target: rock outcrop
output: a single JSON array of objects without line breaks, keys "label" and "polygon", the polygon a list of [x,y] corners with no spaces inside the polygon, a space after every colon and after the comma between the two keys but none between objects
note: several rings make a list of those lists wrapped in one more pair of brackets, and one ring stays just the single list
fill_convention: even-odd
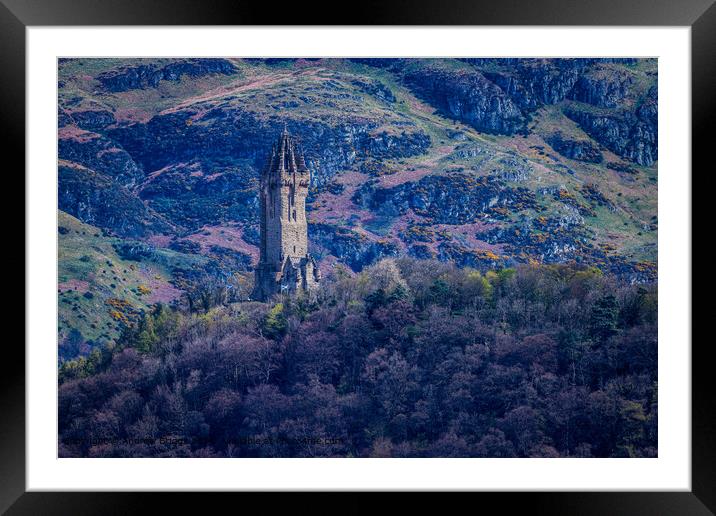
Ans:
[{"label": "rock outcrop", "polygon": [[569,98],[603,108],[615,108],[620,106],[631,93],[634,77],[623,70],[618,70],[597,66],[580,74],[569,94]]},{"label": "rock outcrop", "polygon": [[198,229],[206,225],[214,225],[224,222],[241,220],[250,223],[257,220],[258,208],[256,173],[252,166],[245,163],[223,160],[197,160],[189,162],[171,165],[149,176],[137,190],[139,197],[168,219],[190,230]]},{"label": "rock outcrop", "polygon": [[[145,124],[135,124],[110,130],[108,134],[136,157],[147,171],[158,170],[174,162],[184,162],[196,159],[223,159],[248,160],[257,172],[277,135],[282,130],[283,122],[278,118],[272,121],[259,120],[255,115],[236,109],[213,108],[197,117],[198,112],[188,109],[155,117]],[[302,123],[287,121],[287,128],[300,139],[305,150],[307,162],[315,172],[314,185],[327,184],[338,171],[368,157],[384,159],[406,157],[424,153],[430,144],[430,136],[414,128],[393,133],[377,130],[376,123],[357,120],[333,126],[313,121]]]},{"label": "rock outcrop", "polygon": [[534,196],[529,189],[518,187],[508,187],[502,182],[484,177],[475,177],[469,174],[455,174],[447,176],[428,176],[414,183],[408,183],[390,188],[380,188],[374,183],[367,183],[357,191],[353,198],[355,203],[368,209],[392,216],[404,214],[409,210],[436,223],[453,224],[462,224],[477,221],[487,216],[500,218],[507,211],[519,211],[534,206]]},{"label": "rock outcrop", "polygon": [[562,155],[571,159],[594,163],[601,163],[603,159],[603,155],[597,146],[589,140],[580,140],[568,139],[562,133],[557,132],[546,139],[547,143],[554,149]]},{"label": "rock outcrop", "polygon": [[224,59],[204,58],[206,59],[189,59],[176,61],[163,66],[153,64],[123,67],[99,74],[96,78],[106,90],[113,92],[120,92],[135,89],[156,88],[162,80],[178,81],[183,76],[198,77],[211,74],[231,74],[235,72],[234,64]]},{"label": "rock outcrop", "polygon": [[58,203],[59,209],[74,216],[82,222],[106,229],[117,235],[127,237],[141,237],[157,232],[170,232],[174,229],[171,224],[148,208],[135,196],[125,188],[104,175],[79,165],[61,162],[58,168],[59,180]]},{"label": "rock outcrop", "polygon": [[409,72],[405,76],[406,83],[419,95],[448,117],[462,121],[483,132],[498,134],[512,134],[524,128],[526,120],[520,109],[504,91],[478,71],[460,70],[448,70],[428,68]]},{"label": "rock outcrop", "polygon": [[362,91],[383,101],[389,103],[395,103],[396,99],[392,91],[386,85],[379,81],[367,81],[355,80],[353,83]]},{"label": "rock outcrop", "polygon": [[570,106],[564,109],[564,113],[573,120],[590,136],[616,154],[644,166],[652,166],[658,157],[658,123],[652,115],[652,109],[648,100],[635,112],[607,113],[584,109],[578,106]]},{"label": "rock outcrop", "polygon": [[74,111],[69,113],[63,110],[64,113],[67,117],[65,124],[72,122],[82,129],[89,131],[99,131],[111,125],[116,123],[115,115],[111,112],[106,110],[94,110]]},{"label": "rock outcrop", "polygon": [[114,141],[99,134],[87,132],[67,133],[60,132],[60,137],[58,141],[58,155],[60,159],[77,163],[95,171],[105,174],[123,187],[132,188],[139,184],[144,178],[144,171],[124,149]]},{"label": "rock outcrop", "polygon": [[555,104],[566,98],[578,80],[580,71],[588,64],[582,60],[573,59],[561,60],[522,60],[516,65],[511,65],[509,70],[485,71],[483,75],[496,84],[508,94],[518,106],[524,110],[533,110],[543,105]]},{"label": "rock outcrop", "polygon": [[399,248],[397,244],[389,240],[373,240],[362,234],[347,229],[320,223],[310,223],[309,228],[309,238],[311,249],[311,253],[319,257],[323,255],[322,249],[337,257],[355,271],[360,271],[364,267],[385,257],[398,256]]}]

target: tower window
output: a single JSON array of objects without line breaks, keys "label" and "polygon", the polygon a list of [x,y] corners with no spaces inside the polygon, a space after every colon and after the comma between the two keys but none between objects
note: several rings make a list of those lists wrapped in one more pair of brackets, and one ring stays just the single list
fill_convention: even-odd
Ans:
[{"label": "tower window", "polygon": [[296,247],[294,244],[293,249],[294,254],[296,251]]}]

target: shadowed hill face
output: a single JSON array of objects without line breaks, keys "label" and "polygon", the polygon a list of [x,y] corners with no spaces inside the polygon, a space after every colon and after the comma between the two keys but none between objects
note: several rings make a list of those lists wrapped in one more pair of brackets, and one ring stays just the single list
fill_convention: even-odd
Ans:
[{"label": "shadowed hill face", "polygon": [[[380,60],[302,59],[62,59],[59,64],[59,107],[60,209],[116,238],[138,240],[159,250],[172,250],[207,261],[209,271],[220,279],[249,270],[258,257],[258,173],[283,126],[300,140],[312,178],[307,210],[311,251],[326,273],[338,261],[357,271],[384,256],[407,255],[451,261],[485,270],[518,263],[579,261],[617,273],[634,282],[656,279],[657,189],[657,62],[649,59],[384,59]],[[185,266],[168,265],[167,273],[181,291],[192,277]]]}]

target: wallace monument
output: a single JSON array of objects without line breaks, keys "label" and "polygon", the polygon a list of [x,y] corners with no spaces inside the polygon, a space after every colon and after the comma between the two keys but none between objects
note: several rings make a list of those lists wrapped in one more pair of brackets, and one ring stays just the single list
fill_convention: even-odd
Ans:
[{"label": "wallace monument", "polygon": [[320,280],[320,272],[314,259],[308,252],[307,222],[305,211],[305,203],[310,182],[310,173],[302,153],[295,140],[285,129],[272,148],[270,156],[261,174],[260,187],[260,259],[255,272],[255,284],[251,299],[264,301],[279,293],[290,293],[300,291],[309,291],[316,288]]}]

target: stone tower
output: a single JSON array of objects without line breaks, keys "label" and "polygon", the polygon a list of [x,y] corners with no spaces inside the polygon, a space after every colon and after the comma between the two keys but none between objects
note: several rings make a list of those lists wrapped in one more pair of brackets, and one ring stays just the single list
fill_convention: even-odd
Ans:
[{"label": "stone tower", "polygon": [[259,300],[267,300],[277,293],[289,293],[302,290],[306,291],[316,288],[320,280],[320,273],[315,261],[308,251],[307,223],[305,211],[305,202],[310,181],[310,172],[306,165],[304,158],[294,138],[285,129],[273,147],[261,175],[260,189],[260,259],[255,272],[255,284],[252,299]]}]

